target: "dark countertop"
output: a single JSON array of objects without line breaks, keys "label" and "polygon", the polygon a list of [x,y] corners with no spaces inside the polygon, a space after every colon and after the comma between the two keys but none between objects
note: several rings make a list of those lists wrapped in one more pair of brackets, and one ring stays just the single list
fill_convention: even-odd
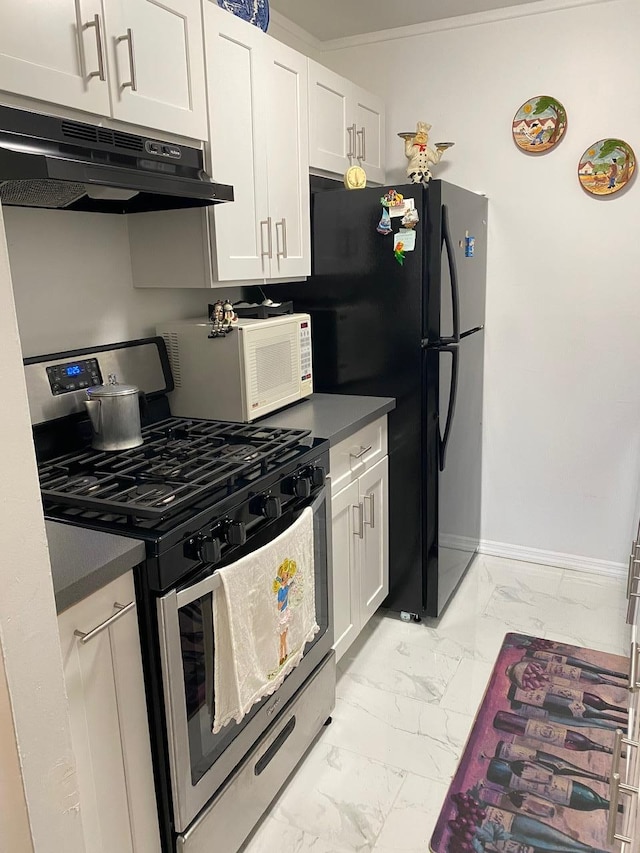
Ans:
[{"label": "dark countertop", "polygon": [[52,521],[46,521],[46,532],[48,541],[53,580],[56,609],[58,614],[82,600],[133,568],[145,558],[145,547],[142,541],[86,529]]},{"label": "dark countertop", "polygon": [[395,408],[395,398],[316,393],[286,409],[267,417],[260,421],[263,425],[300,429],[310,429],[314,437],[328,439],[332,447],[368,424]]}]

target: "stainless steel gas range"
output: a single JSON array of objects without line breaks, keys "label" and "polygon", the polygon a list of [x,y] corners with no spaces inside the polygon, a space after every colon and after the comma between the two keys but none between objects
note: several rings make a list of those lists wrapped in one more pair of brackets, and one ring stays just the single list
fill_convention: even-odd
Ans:
[{"label": "stainless steel gas range", "polygon": [[[335,679],[329,562],[330,535],[325,478],[329,463],[328,444],[303,431],[171,417],[166,395],[173,385],[163,340],[156,338],[26,359],[25,368],[45,515],[49,519],[141,539],[146,546],[146,560],[136,571],[136,589],[163,853],[235,853],[329,717],[334,705]],[[276,692],[255,705],[241,723],[230,723],[214,736],[212,726],[216,699],[214,689],[213,604],[218,570],[282,535],[309,506],[314,516],[314,569],[318,634],[306,647],[304,657]],[[142,446],[109,454],[89,447],[89,427],[83,406],[84,388],[74,381],[62,388],[53,381],[61,375],[77,376],[85,363],[102,375],[114,372],[146,392],[147,408]]]}]

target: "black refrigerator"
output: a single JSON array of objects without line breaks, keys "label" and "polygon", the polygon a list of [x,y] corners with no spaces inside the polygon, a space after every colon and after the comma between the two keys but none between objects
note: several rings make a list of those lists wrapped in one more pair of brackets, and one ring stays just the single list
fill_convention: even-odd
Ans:
[{"label": "black refrigerator", "polygon": [[382,214],[381,197],[392,188],[371,188],[359,191],[331,190],[312,193],[312,277],[304,283],[278,285],[269,289],[271,299],[293,298],[295,310],[311,313],[315,391],[396,397],[396,408],[389,414],[390,518],[390,592],[384,606],[412,615],[438,617],[453,595],[478,548],[480,535],[484,338],[486,280],[487,198],[437,179],[426,188],[412,184],[393,187],[407,199],[412,199],[419,216],[414,251],[406,251],[401,265],[393,252],[402,217],[391,217],[393,235],[376,231]]}]

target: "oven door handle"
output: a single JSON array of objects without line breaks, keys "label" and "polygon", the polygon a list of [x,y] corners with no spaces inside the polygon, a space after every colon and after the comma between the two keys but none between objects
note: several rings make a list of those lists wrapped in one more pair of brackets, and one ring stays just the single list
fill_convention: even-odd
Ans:
[{"label": "oven door handle", "polygon": [[[198,583],[188,587],[176,593],[176,607],[179,609],[186,606],[192,602],[216,590],[222,583],[218,570],[216,570],[208,577]],[[324,487],[309,505],[304,507],[303,511],[309,507],[314,515],[323,502],[326,500],[326,487]],[[288,527],[282,534],[287,533]]]}]

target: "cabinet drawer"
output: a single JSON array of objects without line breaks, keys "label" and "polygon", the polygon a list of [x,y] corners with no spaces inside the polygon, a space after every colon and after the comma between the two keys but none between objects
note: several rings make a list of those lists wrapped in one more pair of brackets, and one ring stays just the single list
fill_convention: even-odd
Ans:
[{"label": "cabinet drawer", "polygon": [[330,464],[332,491],[334,495],[374,465],[387,454],[387,419],[386,415],[359,430],[332,448],[330,452]]}]

